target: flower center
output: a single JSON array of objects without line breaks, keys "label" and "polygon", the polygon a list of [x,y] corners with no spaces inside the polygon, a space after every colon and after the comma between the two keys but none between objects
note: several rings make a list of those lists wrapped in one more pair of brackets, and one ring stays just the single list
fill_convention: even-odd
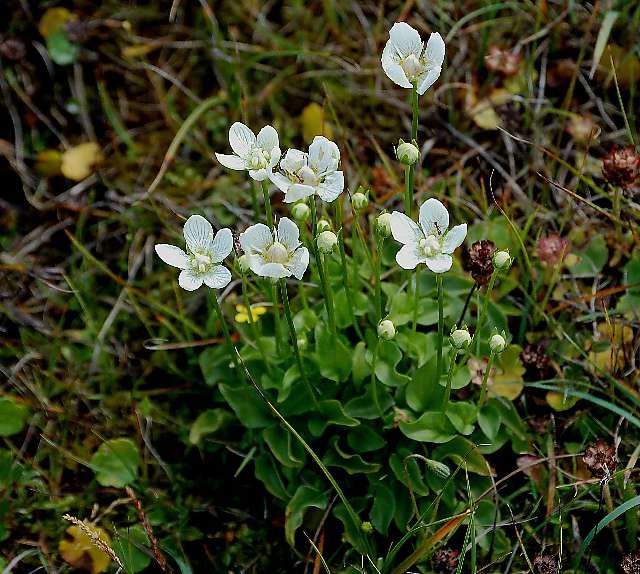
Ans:
[{"label": "flower center", "polygon": [[200,273],[206,273],[210,269],[212,265],[212,261],[210,255],[201,253],[194,253],[192,261],[192,268],[196,271]]},{"label": "flower center", "polygon": [[409,54],[400,64],[410,82],[414,81],[418,76],[424,72],[425,68],[424,62],[414,54]]},{"label": "flower center", "polygon": [[269,154],[265,151],[258,147],[253,147],[245,159],[249,168],[253,170],[263,169],[267,167],[270,159]]},{"label": "flower center", "polygon": [[314,171],[310,167],[305,165],[299,171],[298,169],[297,175],[303,184],[314,186],[318,184],[318,178]]},{"label": "flower center", "polygon": [[419,244],[419,248],[422,254],[426,257],[431,257],[439,253],[441,248],[439,239],[434,235],[430,235],[425,238],[420,239]]},{"label": "flower center", "polygon": [[276,241],[268,248],[265,254],[265,259],[272,263],[278,263],[282,264],[287,262],[289,258],[289,254],[287,248],[281,243]]}]

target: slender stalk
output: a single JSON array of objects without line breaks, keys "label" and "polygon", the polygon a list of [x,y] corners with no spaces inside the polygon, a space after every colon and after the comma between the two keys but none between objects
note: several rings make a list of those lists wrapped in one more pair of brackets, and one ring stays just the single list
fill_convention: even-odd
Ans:
[{"label": "slender stalk", "polygon": [[480,355],[480,344],[481,338],[480,333],[483,323],[488,311],[488,305],[495,283],[499,271],[495,268],[492,274],[485,294],[485,298],[481,309],[479,313],[474,337],[477,339],[476,349],[476,353]]},{"label": "slender stalk", "polygon": [[414,86],[411,93],[412,117],[412,139],[417,141],[418,123],[419,118],[418,101],[418,95],[417,88],[418,87]]},{"label": "slender stalk", "polygon": [[351,321],[359,338],[364,339],[362,332],[355,316],[353,296],[350,279],[348,271],[345,247],[343,223],[342,210],[342,205],[338,199],[335,206],[335,212],[336,224],[338,227],[338,240],[343,280],[344,287],[346,296],[348,309]]},{"label": "slender stalk", "polygon": [[268,225],[272,230],[275,229],[274,225],[274,221],[272,209],[270,199],[268,180],[264,180],[261,182],[264,201],[267,218]]},{"label": "slender stalk", "polygon": [[445,413],[450,399],[452,380],[454,369],[455,371],[456,360],[458,353],[458,349],[453,349],[451,355],[450,364],[448,372],[445,393],[443,399],[441,411]]},{"label": "slender stalk", "polygon": [[413,192],[412,186],[413,174],[413,165],[405,167],[405,184],[404,205],[404,209],[407,216],[411,217],[411,208]]},{"label": "slender stalk", "polygon": [[379,340],[377,338],[375,344],[373,351],[371,380],[373,401],[382,420],[384,414],[379,401],[377,385],[376,371],[376,367],[378,355]]},{"label": "slender stalk", "polygon": [[438,335],[437,358],[437,383],[439,384],[442,371],[442,355],[443,349],[444,327],[444,307],[443,284],[442,274],[437,274],[436,277],[438,296]]},{"label": "slender stalk", "polygon": [[489,375],[493,366],[494,361],[495,357],[495,353],[491,352],[487,366],[483,377],[480,397],[478,401],[477,408],[477,412],[483,406],[486,399],[487,389],[487,383]]},{"label": "slender stalk", "polygon": [[381,250],[383,239],[378,237],[376,244],[376,256],[374,262],[375,284],[375,298],[376,318],[378,324],[382,320],[383,310],[382,305],[381,282]]},{"label": "slender stalk", "polygon": [[246,274],[242,272],[241,276],[242,282],[242,293],[244,306],[247,310],[248,321],[252,336],[256,344],[256,346],[265,365],[270,375],[272,374],[271,366],[267,358],[264,348],[262,344],[260,335],[258,331],[254,315],[252,311],[248,294],[248,288]]},{"label": "slender stalk", "polygon": [[474,283],[467,296],[465,302],[460,318],[457,324],[459,326],[463,326],[464,318],[468,309],[471,299],[475,291],[478,287],[478,283]]},{"label": "slender stalk", "polygon": [[233,361],[235,369],[240,373],[240,368],[236,351],[229,332],[228,327],[221,308],[217,298],[216,291],[214,290],[210,290],[210,297],[219,320],[225,340],[226,345]]},{"label": "slender stalk", "polygon": [[316,240],[317,236],[317,211],[315,197],[311,197],[311,204],[312,232],[311,245],[317,265],[324,297],[325,306],[327,313],[330,331],[335,334],[336,333],[335,318],[332,294],[326,276],[323,258],[318,249]]},{"label": "slender stalk", "polygon": [[620,186],[616,186],[614,190],[613,207],[615,219],[615,226],[616,240],[620,245],[622,242],[622,227],[620,218],[621,210],[621,190]]},{"label": "slender stalk", "polygon": [[[406,171],[405,178],[405,212],[410,218],[412,215],[412,208],[414,191],[415,169],[415,164],[411,164]],[[410,96],[412,111],[412,140],[417,142],[418,120],[418,96],[417,89],[414,85]]]},{"label": "slender stalk", "polygon": [[416,266],[414,273],[414,279],[415,283],[414,288],[413,316],[412,319],[412,330],[416,333],[417,327],[417,320],[419,301],[420,292],[419,285],[419,266]]},{"label": "slender stalk", "polygon": [[272,304],[274,312],[274,327],[275,333],[276,353],[279,357],[281,353],[281,322],[280,315],[278,307],[278,300],[277,291],[275,283],[270,284]]},{"label": "slender stalk", "polygon": [[311,396],[316,408],[319,407],[315,393],[307,377],[303,362],[300,353],[296,331],[291,312],[287,289],[285,280],[280,281],[281,292],[285,313],[294,352],[301,377]]},{"label": "slender stalk", "polygon": [[250,190],[251,194],[252,206],[254,217],[256,221],[260,219],[260,212],[258,198],[258,193],[256,189],[255,181],[252,179],[250,179]]}]

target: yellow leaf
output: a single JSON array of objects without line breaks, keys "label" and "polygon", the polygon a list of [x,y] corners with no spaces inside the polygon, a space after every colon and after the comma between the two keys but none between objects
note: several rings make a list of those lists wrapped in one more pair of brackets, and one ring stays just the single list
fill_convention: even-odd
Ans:
[{"label": "yellow leaf", "polygon": [[49,177],[62,174],[61,173],[62,154],[56,150],[45,150],[37,154],[35,168],[40,175],[44,177]]},{"label": "yellow leaf", "polygon": [[520,358],[521,347],[514,345],[509,345],[505,351],[500,355],[496,363],[496,374],[492,376],[493,384],[487,387],[490,395],[503,397],[509,400],[513,400],[518,397],[524,387],[523,380],[523,375],[525,370]]},{"label": "yellow leaf", "polygon": [[495,111],[489,98],[482,98],[481,100],[475,101],[475,97],[467,99],[467,106],[466,111],[467,113],[478,127],[485,129],[496,130],[501,124],[501,120]]},{"label": "yellow leaf", "polygon": [[303,136],[306,141],[311,141],[315,135],[322,135],[330,139],[333,137],[333,133],[331,125],[325,121],[324,112],[323,108],[318,104],[314,102],[305,107],[301,115],[301,119],[303,131]]},{"label": "yellow leaf", "polygon": [[68,22],[77,18],[77,17],[64,7],[57,7],[55,8],[49,8],[42,17],[38,25],[38,29],[41,35],[46,38],[50,35],[62,29]]},{"label": "yellow leaf", "polygon": [[95,165],[101,161],[102,157],[100,148],[95,142],[88,142],[77,145],[62,154],[61,172],[66,177],[75,181],[81,181],[90,175],[94,170]]},{"label": "yellow leaf", "polygon": [[610,80],[612,76],[611,65],[609,55],[613,58],[618,82],[620,86],[627,87],[640,80],[640,60],[632,50],[628,50],[617,45],[610,43],[602,61],[597,74],[600,78],[606,78]]},{"label": "yellow leaf", "polygon": [[[106,571],[110,562],[110,557],[96,546],[89,536],[79,527],[75,525],[69,527],[66,531],[71,538],[60,541],[59,548],[62,558],[74,568],[89,567],[92,574],[99,574]],[[85,522],[86,528],[92,532],[109,547],[111,543],[110,538],[105,530],[99,527],[89,524]],[[88,559],[91,564],[86,564]]]},{"label": "yellow leaf", "polygon": [[147,55],[160,46],[160,43],[149,43],[145,44],[138,44],[127,46],[122,49],[122,56],[126,58],[135,58]]},{"label": "yellow leaf", "polygon": [[555,392],[549,391],[546,395],[546,401],[554,410],[559,412],[567,410],[571,408],[578,402],[579,398],[572,396],[566,396],[562,393]]}]

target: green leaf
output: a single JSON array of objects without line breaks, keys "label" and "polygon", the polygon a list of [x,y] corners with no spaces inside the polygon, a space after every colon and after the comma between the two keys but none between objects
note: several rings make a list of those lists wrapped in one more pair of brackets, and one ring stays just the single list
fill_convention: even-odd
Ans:
[{"label": "green leaf", "polygon": [[375,367],[376,376],[383,384],[393,387],[399,387],[409,383],[411,379],[406,375],[400,373],[395,369],[402,358],[402,353],[397,344],[391,341],[381,341],[378,346],[378,352]]},{"label": "green leaf", "polygon": [[248,428],[260,428],[270,426],[273,422],[274,418],[266,404],[262,400],[254,389],[248,386],[234,387],[220,383],[219,387],[222,394],[225,399],[229,404],[242,424]]},{"label": "green leaf", "polygon": [[228,380],[230,372],[229,365],[229,358],[228,353],[224,345],[210,346],[199,355],[199,362],[206,384],[210,386],[214,386],[220,382]]},{"label": "green leaf", "polygon": [[295,544],[295,534],[297,530],[302,524],[306,510],[312,507],[324,510],[328,502],[326,494],[306,485],[301,485],[297,490],[287,505],[285,515],[285,534],[287,542],[293,547]]},{"label": "green leaf", "polygon": [[609,256],[608,249],[605,238],[603,234],[598,234],[591,238],[586,249],[579,254],[580,259],[571,269],[572,274],[577,277],[592,277],[599,274],[608,260]]},{"label": "green leaf", "polygon": [[[373,385],[368,385],[364,394],[350,400],[345,404],[344,409],[349,416],[366,419],[377,419],[380,417],[378,408],[374,399]],[[384,412],[394,404],[393,399],[386,387],[377,384],[378,402],[381,408]]]},{"label": "green leaf", "polygon": [[[345,290],[341,288],[334,297],[334,302],[336,322],[339,328],[346,328],[351,325],[351,315],[349,311],[348,302]],[[354,313],[357,317],[366,314],[369,302],[369,301],[365,294],[361,292],[355,292],[353,297]]]},{"label": "green leaf", "polygon": [[339,401],[330,399],[330,400],[319,401],[317,414],[315,413],[310,416],[308,423],[309,430],[315,436],[321,436],[327,427],[331,425],[352,427],[360,424],[358,420],[348,415],[347,414]]},{"label": "green leaf", "polygon": [[476,420],[476,406],[469,403],[460,401],[458,402],[449,403],[445,414],[451,423],[460,434],[467,435],[472,433],[474,428],[474,424]]},{"label": "green leaf", "polygon": [[[12,454],[9,450],[0,450],[0,491],[7,489],[13,483],[18,481],[22,473],[23,469],[22,465],[16,461],[14,461]],[[3,522],[0,518],[0,524]]]},{"label": "green leaf", "polygon": [[17,402],[10,396],[0,397],[0,436],[10,436],[19,432],[23,429],[28,415],[28,409]]},{"label": "green leaf", "polygon": [[370,463],[366,461],[358,454],[348,453],[340,448],[338,437],[334,436],[331,440],[331,446],[328,450],[323,459],[324,464],[328,467],[338,467],[343,469],[350,475],[362,473],[374,473],[380,471],[381,465],[376,463]]},{"label": "green leaf", "polygon": [[134,442],[127,438],[119,438],[105,441],[93,455],[90,460],[90,465],[96,474],[97,481],[103,486],[109,486],[120,488],[131,484],[137,479],[140,460],[139,451]]},{"label": "green leaf", "polygon": [[494,400],[491,400],[483,406],[478,415],[478,423],[481,429],[490,441],[494,440],[497,436],[502,420],[500,409]]},{"label": "green leaf", "polygon": [[416,366],[421,367],[430,359],[435,356],[437,349],[436,343],[437,333],[424,333],[404,330],[397,333],[395,340],[406,356],[416,361]]},{"label": "green leaf", "polygon": [[286,487],[282,478],[278,465],[276,465],[272,456],[265,452],[255,458],[255,475],[264,485],[267,490],[274,496],[282,500],[288,500],[291,496]]},{"label": "green leaf", "polygon": [[74,63],[77,57],[78,51],[78,46],[70,42],[63,28],[50,33],[46,39],[47,49],[52,60],[59,65],[68,65]]},{"label": "green leaf", "polygon": [[366,361],[367,352],[365,343],[361,341],[357,343],[357,344],[354,350],[353,356],[352,379],[355,385],[359,385],[363,380],[371,374],[371,365]]},{"label": "green leaf", "polygon": [[469,471],[483,476],[489,476],[490,474],[488,463],[472,442],[463,437],[457,436],[448,442],[440,446],[433,451],[432,456],[435,460],[451,459],[456,464],[468,468]]},{"label": "green leaf", "polygon": [[392,454],[389,460],[389,463],[396,478],[414,493],[420,496],[426,496],[429,492],[429,487],[424,481],[422,472],[420,466],[416,460],[407,449],[401,449],[396,453]]},{"label": "green leaf", "polygon": [[386,536],[390,524],[396,510],[395,498],[393,493],[383,482],[376,482],[372,487],[372,493],[374,501],[370,513],[370,521],[377,531]]},{"label": "green leaf", "polygon": [[413,422],[400,422],[399,427],[404,435],[414,440],[423,442],[442,443],[449,441],[455,436],[456,430],[447,417],[440,412],[426,412]]},{"label": "green leaf", "polygon": [[203,436],[215,433],[228,424],[233,418],[229,412],[223,409],[208,409],[200,414],[192,424],[189,435],[189,442],[194,445],[199,443]]},{"label": "green leaf", "polygon": [[[145,531],[141,525],[137,524],[129,527],[116,530],[117,535],[113,541],[113,549],[122,561],[126,574],[135,574],[143,570],[149,566],[151,562],[148,548],[149,544],[149,540]],[[147,549],[146,553],[143,549]]]},{"label": "green leaf", "polygon": [[410,408],[417,412],[423,412],[426,410],[437,408],[442,404],[445,389],[438,383],[436,373],[436,358],[435,357],[417,370],[416,370],[411,380],[406,387],[406,401]]},{"label": "green leaf", "polygon": [[263,437],[265,441],[278,461],[284,466],[293,468],[302,466],[304,461],[304,451],[297,440],[293,440],[291,434],[281,426],[277,425],[263,430]]},{"label": "green leaf", "polygon": [[387,444],[383,437],[381,436],[369,426],[362,424],[347,433],[347,442],[351,448],[358,452],[371,452],[383,448]]},{"label": "green leaf", "polygon": [[338,382],[344,382],[349,377],[352,367],[352,353],[350,349],[346,347],[339,338],[334,335],[325,327],[319,324],[315,327],[316,353],[315,359],[322,376],[328,379]]}]

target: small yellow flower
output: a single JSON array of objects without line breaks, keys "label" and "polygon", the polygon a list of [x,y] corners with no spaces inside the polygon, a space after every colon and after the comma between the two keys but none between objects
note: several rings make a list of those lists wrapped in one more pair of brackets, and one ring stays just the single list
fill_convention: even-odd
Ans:
[{"label": "small yellow flower", "polygon": [[[247,308],[243,305],[239,304],[240,305],[236,305],[236,309],[237,313],[235,317],[236,322],[241,323],[249,322],[249,313]],[[251,317],[255,323],[261,316],[267,312],[267,308],[263,306],[258,305],[250,307],[251,313]]]}]

